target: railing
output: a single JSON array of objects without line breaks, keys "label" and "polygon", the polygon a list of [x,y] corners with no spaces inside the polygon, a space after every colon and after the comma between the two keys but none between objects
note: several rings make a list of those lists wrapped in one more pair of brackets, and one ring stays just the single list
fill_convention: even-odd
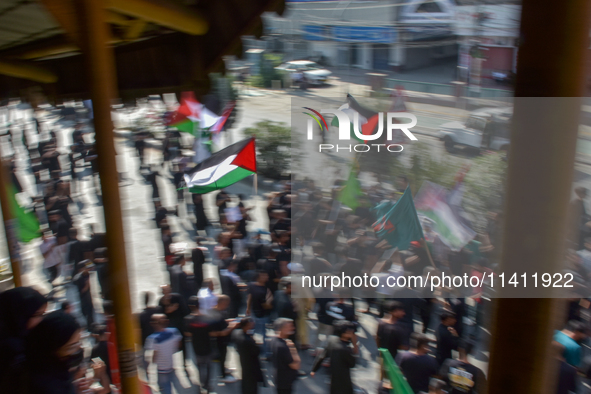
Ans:
[{"label": "railing", "polygon": [[[402,80],[387,78],[386,81],[386,87],[392,89],[401,86],[406,90],[416,92],[452,96],[456,96],[456,86],[448,84],[433,83],[414,81]],[[509,90],[489,88],[480,88],[479,92],[470,89],[465,85],[463,89],[465,96],[479,98],[505,98],[513,96],[513,92]]]}]

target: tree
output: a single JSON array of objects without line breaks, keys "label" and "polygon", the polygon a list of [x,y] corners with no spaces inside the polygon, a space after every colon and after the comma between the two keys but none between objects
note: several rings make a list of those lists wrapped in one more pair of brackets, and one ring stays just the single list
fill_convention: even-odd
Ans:
[{"label": "tree", "polygon": [[297,157],[291,147],[297,148],[291,138],[291,130],[284,122],[262,121],[255,124],[255,127],[248,128],[243,131],[244,135],[248,136],[252,135],[256,137],[257,157],[257,172],[263,176],[273,179],[278,179],[290,173],[290,166]]},{"label": "tree", "polygon": [[[504,159],[504,154],[493,152],[485,152],[473,160],[469,171],[464,179],[465,188],[462,205],[476,231],[481,232],[485,230],[488,212],[502,210],[507,163]],[[406,165],[399,160],[395,162],[390,174],[394,176],[403,175],[408,177],[413,195],[417,193],[424,181],[429,181],[441,185],[449,190],[455,185],[455,176],[466,161],[454,156],[446,155],[439,159],[430,153],[429,147],[421,142],[417,142],[408,150],[410,156]]]}]

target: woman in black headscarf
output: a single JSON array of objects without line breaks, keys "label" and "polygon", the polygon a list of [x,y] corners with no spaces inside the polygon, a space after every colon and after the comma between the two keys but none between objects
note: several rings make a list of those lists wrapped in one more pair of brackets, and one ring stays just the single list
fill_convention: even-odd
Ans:
[{"label": "woman in black headscarf", "polygon": [[74,317],[61,311],[56,311],[46,315],[43,319],[30,333],[27,339],[28,382],[30,394],[75,394],[72,372],[78,368],[83,359],[83,353],[80,344],[81,328]]},{"label": "woman in black headscarf", "polygon": [[47,301],[38,291],[28,287],[19,287],[0,293],[0,393],[24,393],[25,346],[25,338],[29,331],[41,322],[47,306]]}]

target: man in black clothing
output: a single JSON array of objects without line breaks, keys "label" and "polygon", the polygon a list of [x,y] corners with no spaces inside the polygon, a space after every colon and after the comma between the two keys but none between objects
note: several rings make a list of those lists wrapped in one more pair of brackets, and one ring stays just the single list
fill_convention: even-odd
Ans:
[{"label": "man in black clothing", "polygon": [[292,288],[291,277],[283,277],[280,282],[280,288],[282,289],[276,291],[274,297],[274,310],[278,317],[282,317],[291,319],[295,321],[297,317],[297,311],[291,297]]},{"label": "man in black clothing", "polygon": [[444,362],[440,370],[439,375],[448,385],[448,390],[449,394],[485,394],[487,391],[486,377],[482,370],[468,362],[468,356],[471,352],[472,348],[472,344],[466,341],[462,341],[458,346],[459,354],[459,359],[455,360],[450,358]]},{"label": "man in black clothing", "polygon": [[331,381],[330,394],[353,394],[353,386],[350,373],[350,369],[354,367],[356,363],[355,355],[359,353],[357,338],[355,334],[355,326],[350,322],[346,320],[339,320],[334,322],[334,335],[329,338],[328,344],[321,354],[316,357],[312,369],[311,376],[313,377],[326,358],[330,356],[330,369]]},{"label": "man in black clothing", "polygon": [[78,234],[76,228],[70,228],[69,231],[70,244],[68,262],[73,266],[73,271],[71,274],[72,277],[78,273],[78,268],[77,264],[83,260],[84,260],[84,253],[86,248],[85,241],[78,240],[77,236]]},{"label": "man in black clothing", "polygon": [[429,389],[429,383],[431,378],[437,375],[439,369],[439,365],[434,357],[429,355],[429,338],[423,334],[418,334],[416,338],[416,352],[405,352],[399,353],[396,361],[415,394],[422,391],[427,392]]},{"label": "man in black clothing", "polygon": [[161,237],[163,246],[163,250],[166,264],[168,271],[173,264],[174,256],[170,248],[173,242],[173,239],[170,226],[166,224],[161,227]]},{"label": "man in black clothing", "polygon": [[310,259],[308,263],[307,262],[308,267],[307,271],[309,272],[311,276],[316,276],[322,273],[330,273],[334,270],[332,266],[323,256],[324,251],[324,247],[321,243],[317,242],[312,244],[313,251],[314,257]]},{"label": "man in black clothing", "polygon": [[[141,333],[141,343],[142,347],[143,347],[148,336],[154,333],[154,329],[150,322],[151,322],[152,315],[162,313],[161,307],[157,306],[150,306],[150,303],[153,297],[153,294],[149,292],[144,292],[143,295],[145,309],[139,314],[138,320]],[[144,361],[144,367],[148,367],[148,363]]]},{"label": "man in black clothing", "polygon": [[231,375],[226,373],[225,363],[227,354],[227,348],[230,342],[230,336],[233,330],[237,327],[238,323],[236,322],[228,322],[228,308],[230,304],[230,298],[224,294],[218,297],[217,306],[208,313],[211,320],[211,324],[213,328],[212,336],[216,337],[216,342],[219,356],[220,372],[221,377],[220,381],[226,383],[232,383],[237,380]]},{"label": "man in black clothing", "polygon": [[178,254],[174,256],[174,264],[169,271],[171,280],[170,280],[172,292],[180,294],[186,303],[190,296],[195,295],[196,291],[191,288],[189,281],[188,275],[183,269],[185,262],[185,258],[184,254]]},{"label": "man in black clothing", "polygon": [[204,277],[203,274],[203,265],[205,262],[205,254],[206,248],[200,246],[204,239],[199,237],[197,239],[197,244],[198,246],[191,251],[191,258],[193,265],[194,283],[194,287],[197,289],[201,289]]},{"label": "man in black clothing", "polygon": [[[295,322],[298,314],[294,302],[291,297],[292,284],[291,283],[291,278],[285,277],[280,280],[280,289],[276,291],[273,298],[274,304],[274,309],[276,316],[290,319]],[[295,325],[294,334],[288,338],[298,345],[297,341],[297,327]]]},{"label": "man in black clothing", "polygon": [[257,281],[249,284],[248,289],[248,294],[246,315],[252,315],[255,321],[255,332],[262,336],[263,343],[262,348],[263,354],[267,357],[266,332],[266,325],[269,321],[270,311],[272,307],[273,297],[271,292],[267,286],[268,274],[264,271],[258,271],[257,276]]},{"label": "man in black clothing", "polygon": [[157,176],[159,175],[158,171],[155,168],[151,168],[149,173],[146,177],[146,179],[151,185],[153,190],[152,194],[152,198],[155,199],[160,197],[159,190],[159,188],[157,180]]},{"label": "man in black clothing", "polygon": [[436,351],[437,360],[441,366],[446,359],[452,359],[452,350],[457,350],[459,339],[458,333],[454,328],[456,321],[456,317],[453,312],[445,311],[441,315],[441,322],[437,329],[436,335],[437,339],[437,353]]},{"label": "man in black clothing", "polygon": [[92,336],[95,338],[96,344],[93,346],[91,354],[91,359],[99,358],[105,363],[106,367],[106,372],[109,377],[110,382],[112,380],[111,375],[110,360],[108,346],[108,340],[111,333],[108,332],[106,326],[102,325],[95,325],[92,331]]},{"label": "man in black clothing", "polygon": [[49,227],[58,241],[58,245],[66,244],[69,234],[69,227],[66,221],[62,218],[61,211],[55,209],[48,212]]},{"label": "man in black clothing", "polygon": [[225,268],[220,270],[220,275],[219,277],[222,294],[229,297],[230,303],[227,312],[227,318],[234,318],[238,317],[239,311],[242,305],[242,297],[238,283],[239,278],[235,273],[238,263],[236,260],[230,260],[227,264]]},{"label": "man in black clothing", "polygon": [[357,320],[355,313],[355,311],[352,306],[345,303],[345,299],[348,298],[348,289],[344,288],[336,290],[339,298],[333,301],[329,302],[326,306],[327,314],[334,318],[336,320],[346,320],[353,323]]},{"label": "man in black clothing", "polygon": [[104,300],[111,300],[109,279],[107,269],[108,271],[108,263],[107,248],[101,248],[94,249],[94,258],[93,262],[95,265],[97,274],[97,278],[101,288],[101,295]]},{"label": "man in black clothing", "polygon": [[[177,293],[173,293],[170,285],[162,285],[161,289],[163,296],[159,301],[159,306],[161,307],[169,322],[169,326],[177,329],[181,334],[185,332],[185,323],[184,318],[190,313],[187,304],[181,295]],[[186,350],[184,337],[181,344],[181,350],[183,353],[184,360],[186,361],[188,357]]]},{"label": "man in black clothing", "polygon": [[199,372],[199,377],[201,389],[209,391],[209,385],[212,357],[211,339],[214,328],[209,317],[199,312],[199,300],[197,296],[191,296],[188,303],[192,313],[184,318],[185,327],[184,332],[186,337],[190,337],[196,359],[195,362]]},{"label": "man in black clothing", "polygon": [[275,329],[278,335],[273,340],[271,344],[272,354],[272,359],[274,370],[274,383],[278,394],[291,394],[293,391],[293,384],[298,376],[298,371],[301,365],[301,361],[294,343],[287,338],[295,333],[294,323],[291,319],[279,318],[275,322]]},{"label": "man in black clothing", "polygon": [[94,310],[90,285],[90,261],[85,260],[78,263],[78,269],[79,273],[74,277],[74,282],[79,292],[80,303],[81,311],[87,322],[87,329],[90,329],[94,321]]},{"label": "man in black clothing", "polygon": [[405,314],[404,306],[400,302],[394,301],[388,301],[385,306],[385,310],[388,315],[387,317],[379,321],[376,337],[377,348],[387,348],[394,359],[395,359],[400,349],[407,349],[405,344],[406,330],[399,322]]},{"label": "man in black clothing", "polygon": [[230,196],[222,189],[216,196],[216,205],[218,208],[218,217],[221,223],[222,214],[223,215],[225,214],[225,210],[227,207],[227,203],[231,201]]},{"label": "man in black clothing", "polygon": [[256,343],[252,337],[254,330],[254,321],[247,317],[242,319],[238,328],[232,334],[232,339],[239,355],[242,372],[241,389],[242,394],[257,394],[258,390],[258,382],[264,382],[259,359],[259,355],[260,351]]}]

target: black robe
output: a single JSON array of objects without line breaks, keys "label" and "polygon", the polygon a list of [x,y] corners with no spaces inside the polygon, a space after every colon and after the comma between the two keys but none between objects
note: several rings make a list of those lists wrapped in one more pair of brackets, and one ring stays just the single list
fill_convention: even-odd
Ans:
[{"label": "black robe", "polygon": [[258,390],[258,382],[264,382],[259,359],[260,350],[253,338],[242,330],[238,329],[233,332],[232,338],[239,356],[242,370],[242,378],[241,382],[242,394],[256,394]]},{"label": "black robe", "polygon": [[350,369],[354,367],[356,363],[356,359],[349,344],[343,341],[337,336],[331,336],[326,347],[323,351],[315,360],[312,368],[312,372],[316,372],[320,367],[325,358],[330,357],[330,369],[331,381],[330,394],[353,394],[353,386],[350,373]]}]

